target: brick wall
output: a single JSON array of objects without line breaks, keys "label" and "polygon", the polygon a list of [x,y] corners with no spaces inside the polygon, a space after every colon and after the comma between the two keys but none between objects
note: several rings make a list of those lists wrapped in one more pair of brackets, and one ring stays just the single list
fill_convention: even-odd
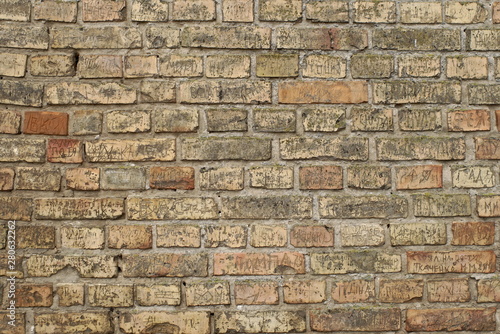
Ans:
[{"label": "brick wall", "polygon": [[[500,332],[500,275],[498,262],[500,239],[500,135],[500,2],[482,0],[467,2],[450,1],[224,0],[86,0],[78,1],[0,0],[0,262],[1,290],[0,333],[29,334],[111,333],[176,334],[363,332]],[[8,220],[16,220],[16,266],[8,268]],[[10,301],[16,301],[16,327],[8,325]],[[16,274],[15,298],[9,297],[11,271]]]}]

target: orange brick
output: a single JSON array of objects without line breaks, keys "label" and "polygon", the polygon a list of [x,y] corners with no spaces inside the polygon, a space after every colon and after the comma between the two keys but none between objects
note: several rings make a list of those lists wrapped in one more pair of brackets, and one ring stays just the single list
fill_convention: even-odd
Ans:
[{"label": "orange brick", "polygon": [[290,280],[284,284],[284,299],[285,303],[292,304],[300,304],[321,303],[326,300],[326,282],[317,280]]},{"label": "orange brick", "polygon": [[408,273],[428,274],[439,273],[491,273],[495,271],[496,267],[496,257],[494,251],[467,251],[462,251],[449,252],[427,251],[415,251],[407,252],[407,261]]},{"label": "orange brick", "polygon": [[47,159],[49,162],[66,163],[79,163],[83,162],[82,151],[82,144],[80,140],[70,139],[48,139]]},{"label": "orange brick", "polygon": [[308,167],[300,167],[299,172],[299,177],[300,189],[305,190],[314,190],[327,189],[334,190],[343,188],[343,183],[342,168],[339,166],[310,166]]},{"label": "orange brick", "polygon": [[52,306],[53,300],[53,289],[52,284],[32,284],[22,283],[24,284],[19,284],[16,288],[15,298],[16,302],[16,307],[48,307]]},{"label": "orange brick", "polygon": [[409,279],[405,280],[390,280],[382,279],[380,282],[380,287],[379,298],[381,302],[388,303],[404,303],[409,302],[420,301],[422,298],[424,290],[424,285],[423,280],[413,280]]},{"label": "orange brick", "polygon": [[243,281],[241,282],[237,281],[234,288],[235,300],[237,305],[274,305],[278,304],[279,297],[278,296],[278,286],[277,282],[271,281]]},{"label": "orange brick", "polygon": [[150,187],[154,189],[178,189],[189,190],[194,189],[195,176],[194,172],[194,168],[190,167],[152,167],[150,170]]},{"label": "orange brick", "polygon": [[429,280],[427,283],[427,297],[429,302],[466,302],[470,300],[471,296],[468,279],[447,279],[445,280]]},{"label": "orange brick", "polygon": [[417,189],[438,188],[442,187],[442,165],[424,165],[420,166],[414,166],[396,167],[396,189],[400,190],[407,189]]},{"label": "orange brick", "polygon": [[491,127],[490,122],[490,114],[488,110],[457,110],[448,112],[448,131],[489,131]]},{"label": "orange brick", "polygon": [[68,135],[68,114],[59,112],[39,112],[36,111],[32,112],[25,112],[24,122],[23,133],[30,134],[62,135]]},{"label": "orange brick", "polygon": [[452,232],[453,234],[452,245],[490,245],[494,243],[495,235],[495,222],[453,222],[452,225]]},{"label": "orange brick", "polygon": [[349,303],[370,302],[374,302],[375,292],[375,284],[374,280],[352,280],[348,281],[334,281],[332,284],[332,297],[335,302],[340,303]]}]

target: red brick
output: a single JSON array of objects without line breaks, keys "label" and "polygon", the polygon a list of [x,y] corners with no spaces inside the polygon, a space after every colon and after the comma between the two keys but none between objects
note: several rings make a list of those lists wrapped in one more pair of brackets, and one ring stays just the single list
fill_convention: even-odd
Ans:
[{"label": "red brick", "polygon": [[447,252],[439,252],[413,251],[407,252],[407,263],[408,273],[426,274],[445,273],[491,273],[496,271],[496,257],[494,251],[463,251]]},{"label": "red brick", "polygon": [[278,86],[278,99],[280,103],[289,103],[302,104],[317,103],[334,104],[339,103],[354,104],[368,102],[368,87],[366,81],[347,81],[343,82],[321,81],[308,82],[300,81],[294,81],[292,82],[280,82]]},{"label": "red brick", "polygon": [[296,252],[281,252],[271,253],[226,253],[214,254],[214,275],[269,275],[292,274],[305,274],[305,262],[304,255]]},{"label": "red brick", "polygon": [[452,245],[478,245],[482,246],[487,245],[491,245],[494,243],[495,235],[495,222],[452,222],[452,232],[453,234]]},{"label": "red brick", "polygon": [[152,167],[150,170],[150,187],[154,189],[178,189],[189,190],[194,189],[195,176],[194,172],[194,168],[190,167]]},{"label": "red brick", "polygon": [[442,165],[422,165],[420,166],[408,166],[396,167],[396,189],[400,190],[409,189],[419,189],[438,188],[442,188]]},{"label": "red brick", "polygon": [[343,189],[343,183],[342,168],[339,166],[308,166],[306,167],[300,167],[299,172],[299,177],[300,189],[305,190],[314,190],[327,189],[331,190],[336,189]]},{"label": "red brick", "polygon": [[16,302],[16,307],[48,307],[52,306],[53,300],[53,289],[51,284],[41,285],[43,284],[29,284],[23,283],[16,286],[16,294],[15,298]]},{"label": "red brick", "polygon": [[290,233],[290,243],[295,247],[334,247],[334,229],[326,226],[311,226],[294,226]]},{"label": "red brick", "polygon": [[453,111],[448,111],[448,131],[489,131],[491,127],[490,122],[490,114],[489,110],[457,110]]},{"label": "red brick", "polygon": [[23,131],[23,133],[30,134],[62,135],[68,135],[68,114],[59,112],[42,112],[35,111],[31,112],[25,112]]},{"label": "red brick", "polygon": [[406,330],[411,332],[416,331],[494,331],[496,328],[495,314],[496,308],[479,309],[475,308],[456,308],[454,309],[408,309],[406,315]]},{"label": "red brick", "polygon": [[47,159],[49,162],[62,163],[82,163],[83,161],[82,152],[82,144],[80,140],[70,139],[48,139]]}]

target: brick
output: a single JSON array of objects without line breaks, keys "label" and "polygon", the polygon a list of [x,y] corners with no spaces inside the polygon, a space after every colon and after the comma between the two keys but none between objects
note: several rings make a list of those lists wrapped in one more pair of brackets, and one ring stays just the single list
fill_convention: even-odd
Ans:
[{"label": "brick", "polygon": [[58,169],[51,168],[35,167],[18,167],[16,171],[16,177],[15,188],[18,190],[51,191],[60,191],[61,176]]},{"label": "brick", "polygon": [[222,3],[222,13],[224,22],[254,22],[254,17],[253,10],[254,4],[252,0],[224,0]]},{"label": "brick", "polygon": [[54,105],[69,104],[73,104],[77,105],[84,104],[132,104],[137,101],[136,90],[124,85],[112,82],[99,83],[79,82],[61,82],[59,83],[51,83],[46,86],[45,95],[48,104]]},{"label": "brick", "polygon": [[224,190],[233,191],[242,190],[244,186],[244,172],[243,168],[235,167],[205,167],[200,169],[200,190]]},{"label": "brick", "polygon": [[451,81],[449,82],[422,82],[400,81],[385,81],[383,82],[375,82],[373,87],[374,99],[374,104],[395,104],[418,103],[435,103],[439,104],[460,103],[461,99],[461,88],[459,83]]},{"label": "brick", "polygon": [[396,331],[400,329],[401,325],[401,312],[399,308],[375,308],[373,309],[332,309],[325,311],[310,311],[311,330],[316,331],[324,332],[337,331]]},{"label": "brick", "polygon": [[295,21],[299,20],[302,16],[302,1],[298,0],[263,0],[259,2],[259,21]]},{"label": "brick", "polygon": [[203,72],[203,58],[199,56],[194,56],[175,54],[160,57],[159,62],[159,75],[167,77],[195,77],[202,76]]},{"label": "brick", "polygon": [[439,109],[402,109],[398,111],[399,120],[399,124],[400,130],[405,131],[432,131],[441,129],[441,113]]},{"label": "brick", "polygon": [[312,273],[316,275],[344,274],[349,273],[388,273],[401,271],[401,256],[377,251],[350,251],[348,252],[310,253]]},{"label": "brick", "polygon": [[[78,74],[81,78],[119,78],[123,76],[122,65],[122,56],[106,55],[81,55],[79,59],[77,66],[77,70]],[[113,0],[107,0],[110,1],[115,1]]]},{"label": "brick", "polygon": [[73,135],[81,135],[100,134],[102,125],[102,112],[95,110],[78,110],[73,112],[73,116],[70,120],[70,133]]},{"label": "brick", "polygon": [[194,109],[160,109],[155,111],[154,118],[154,122],[156,125],[155,132],[196,132],[198,129],[199,119],[198,110]]},{"label": "brick", "polygon": [[[4,104],[8,104],[24,106],[41,107],[42,103],[44,86],[42,83],[34,82],[19,82],[7,80],[0,80],[0,103]],[[1,41],[1,35],[0,38]]]},{"label": "brick", "polygon": [[35,226],[17,226],[16,241],[16,248],[42,249],[51,249],[56,248],[56,232],[54,227],[41,225],[37,225]]},{"label": "brick", "polygon": [[331,36],[331,48],[335,50],[362,50],[368,48],[368,31],[363,29],[351,28],[333,28],[328,31]]},{"label": "brick", "polygon": [[186,304],[190,306],[223,305],[229,305],[230,303],[229,282],[225,281],[196,281],[192,282],[189,282],[186,287]]},{"label": "brick", "polygon": [[290,280],[283,285],[284,293],[284,302],[288,304],[302,304],[321,303],[326,300],[326,282],[317,280]]},{"label": "brick", "polygon": [[494,24],[496,24],[500,23],[500,7],[499,2],[494,2],[492,5],[492,20]]},{"label": "brick", "polygon": [[427,252],[423,251],[407,252],[407,263],[408,273],[428,274],[443,273],[491,273],[495,271],[496,263],[495,253],[492,251],[464,251],[446,252]]},{"label": "brick", "polygon": [[442,22],[442,4],[434,2],[400,2],[400,13],[401,17],[400,19],[401,23],[412,24],[434,24]]},{"label": "brick", "polygon": [[21,114],[19,112],[8,110],[1,110],[0,113],[0,133],[5,134],[16,134],[20,133],[21,118]]},{"label": "brick", "polygon": [[129,220],[154,220],[183,219],[196,220],[217,219],[218,215],[217,205],[213,199],[204,197],[196,198],[129,198],[127,200],[127,216]]},{"label": "brick", "polygon": [[234,291],[235,301],[237,305],[277,305],[279,300],[278,293],[278,285],[276,282],[268,280],[266,281],[250,281],[247,280],[243,281],[235,281]]},{"label": "brick", "polygon": [[[31,255],[26,262],[26,266],[28,275],[34,277],[49,277],[59,272],[68,266],[77,271],[81,278],[109,278],[116,277],[117,273],[117,264],[112,256],[100,256],[96,255],[88,256],[74,256],[52,255]],[[48,334],[54,332],[46,332]]]},{"label": "brick", "polygon": [[168,21],[168,3],[164,2],[160,0],[133,0],[131,7],[131,21],[148,22],[163,22]]},{"label": "brick", "polygon": [[495,174],[492,167],[480,166],[459,166],[455,165],[451,167],[453,187],[460,188],[480,188],[491,187],[495,186]]},{"label": "brick", "polygon": [[20,77],[24,77],[26,70],[27,59],[27,55],[10,53],[0,53],[0,75],[3,76]]},{"label": "brick", "polygon": [[221,217],[224,219],[288,219],[311,218],[312,210],[312,198],[303,196],[285,196],[267,197],[245,196],[239,197],[228,197],[222,198],[222,208]]},{"label": "brick", "polygon": [[15,173],[14,169],[10,168],[0,168],[0,191],[8,191],[13,190]]},{"label": "brick", "polygon": [[[425,78],[437,77],[440,75],[441,71],[440,57],[432,55],[407,55],[398,57],[398,75],[401,77],[427,77]],[[441,7],[441,4],[436,3],[437,6]],[[431,3],[426,3],[426,9],[428,4],[431,5]],[[415,4],[412,2],[408,2],[408,4]]]},{"label": "brick", "polygon": [[211,104],[220,102],[220,93],[221,91],[220,87],[220,83],[216,81],[210,81],[199,80],[195,81],[187,81],[180,83],[180,101],[186,103],[209,103]]},{"label": "brick", "polygon": [[113,21],[124,21],[126,17],[126,2],[123,0],[82,0],[83,5],[82,10],[82,17],[84,22],[90,22]]},{"label": "brick", "polygon": [[[346,74],[346,60],[342,57],[327,55],[316,55],[312,54],[314,55],[309,55],[304,58],[304,62],[302,68],[302,74],[304,77],[321,78],[345,78]],[[316,1],[312,3],[327,3],[322,1]]]},{"label": "brick", "polygon": [[108,162],[131,161],[171,161],[175,159],[175,140],[168,138],[162,139],[152,139],[130,140],[103,140],[89,141],[85,143],[85,150],[88,161],[93,162]]},{"label": "brick", "polygon": [[[138,28],[132,27],[113,26],[97,27],[92,26],[84,27],[66,27],[52,27],[50,31],[51,35],[51,47],[57,49],[62,48],[85,49],[109,49],[140,48],[142,43],[141,35]],[[111,2],[112,0],[101,0]]]},{"label": "brick", "polygon": [[49,36],[47,26],[25,26],[0,24],[0,47],[5,48],[13,48],[30,49],[47,50],[49,45]]},{"label": "brick", "polygon": [[419,29],[397,28],[385,28],[383,29],[375,29],[373,32],[373,46],[377,48],[383,49],[405,51],[451,51],[460,49],[460,31],[452,29]]},{"label": "brick", "polygon": [[491,129],[490,120],[490,115],[489,110],[479,109],[474,110],[452,110],[448,112],[448,131],[488,131]]},{"label": "brick", "polygon": [[213,160],[269,160],[271,157],[271,140],[263,138],[240,137],[236,138],[205,137],[203,138],[184,138],[181,140],[182,154],[181,159],[194,161]]},{"label": "brick", "polygon": [[66,186],[68,189],[89,191],[87,190],[98,190],[100,181],[100,168],[71,168],[66,170]]},{"label": "brick", "polygon": [[180,28],[167,27],[155,25],[151,25],[146,27],[145,34],[145,43],[146,47],[153,49],[162,48],[175,48],[179,46],[181,42],[180,39]]},{"label": "brick", "polygon": [[52,306],[53,300],[53,291],[52,284],[28,284],[24,283],[16,286],[16,296],[15,294],[16,307],[48,307]]},{"label": "brick", "polygon": [[494,222],[452,222],[452,231],[453,237],[451,243],[453,245],[478,245],[482,246],[487,245],[491,245],[494,243],[495,227]]},{"label": "brick", "polygon": [[301,166],[299,169],[299,185],[300,189],[305,190],[319,190],[324,189],[335,190],[343,188],[343,181],[342,168],[339,166]]},{"label": "brick", "polygon": [[375,280],[367,280],[359,279],[361,280],[339,281],[336,280],[332,282],[332,286],[331,295],[333,300],[337,303],[349,303],[370,302],[374,302],[375,292]]},{"label": "brick", "polygon": [[365,196],[322,196],[318,198],[319,204],[319,213],[321,218],[346,218],[350,219],[359,218],[405,218],[408,214],[408,204],[406,199],[398,196],[374,195],[367,195]]},{"label": "brick", "polygon": [[500,141],[494,137],[488,138],[475,138],[475,145],[476,151],[475,158],[479,160],[483,159],[486,160],[495,160],[500,159]]},{"label": "brick", "polygon": [[61,22],[65,22],[72,23],[76,22],[77,18],[77,2],[71,2],[52,0],[36,1],[33,6],[33,16],[35,20],[39,20]]},{"label": "brick", "polygon": [[35,134],[58,135],[68,135],[68,121],[69,117],[67,113],[59,112],[44,112],[32,111],[30,112],[25,112],[24,118],[23,133],[28,134]]},{"label": "brick", "polygon": [[[298,65],[299,59],[298,55],[288,54],[264,54],[256,56],[256,77],[298,77]],[[289,1],[287,0],[279,0],[282,1]]]},{"label": "brick", "polygon": [[287,49],[310,50],[331,50],[331,38],[329,30],[324,28],[301,28],[279,27],[275,30],[276,36],[276,45],[278,49]]},{"label": "brick", "polygon": [[391,161],[404,160],[463,160],[465,157],[465,142],[464,138],[458,137],[451,138],[439,137],[428,137],[423,136],[419,137],[391,138],[378,138],[376,141],[378,160],[387,160]]},{"label": "brick", "polygon": [[354,160],[359,160],[363,161],[368,159],[368,140],[365,138],[345,137],[329,138],[311,138],[293,137],[291,138],[280,139],[280,155],[282,159],[287,160],[312,159]]},{"label": "brick", "polygon": [[181,333],[190,334],[210,334],[210,317],[209,312],[182,312],[160,311],[143,311],[145,312],[123,313],[120,315],[119,322],[120,329],[125,333],[130,334],[134,333],[147,332],[150,327],[154,331],[166,331],[177,330]]},{"label": "brick", "polygon": [[286,109],[254,109],[254,130],[258,132],[295,132],[296,128],[296,115],[294,110]]},{"label": "brick", "polygon": [[116,219],[122,216],[124,210],[123,199],[117,198],[40,198],[35,200],[35,218],[40,219],[66,220],[79,219]]},{"label": "brick", "polygon": [[30,17],[30,2],[25,0],[2,0],[0,3],[0,20],[21,21],[29,21]]},{"label": "brick", "polygon": [[476,197],[477,207],[477,212],[479,217],[500,217],[500,195],[479,195]]},{"label": "brick", "polygon": [[420,165],[418,166],[406,166],[396,167],[396,189],[400,190],[413,189],[421,189],[442,188],[442,165]]},{"label": "brick", "polygon": [[379,166],[352,166],[348,168],[348,180],[347,178],[348,187],[352,188],[363,189],[389,189],[391,186],[391,172],[389,167]]},{"label": "brick", "polygon": [[480,84],[475,84],[473,85],[469,85],[468,88],[469,103],[474,104],[498,104],[500,100],[495,94],[499,92],[496,86],[485,84],[486,85]]},{"label": "brick", "polygon": [[[207,254],[186,254],[159,253],[155,254],[128,254],[122,256],[122,268],[124,277],[174,277],[207,276],[208,258]],[[164,263],[169,263],[169,266],[165,266]]]},{"label": "brick", "polygon": [[9,220],[13,220],[30,221],[33,209],[32,206],[32,199],[28,198],[16,197],[0,197],[0,219]]},{"label": "brick", "polygon": [[349,23],[349,5],[347,1],[326,0],[328,1],[315,1],[306,3],[306,18],[315,22],[328,22]]},{"label": "brick", "polygon": [[16,313],[16,323],[15,321],[16,326],[13,326],[7,323],[12,320],[10,316],[9,318],[10,312],[11,311],[3,311],[1,312],[0,313],[0,330],[6,333],[13,334],[24,334],[25,332],[25,328],[26,324],[25,319],[25,313],[17,312]]},{"label": "brick", "polygon": [[356,1],[354,4],[354,22],[361,23],[396,23],[396,3],[392,1]]},{"label": "brick", "polygon": [[184,47],[218,48],[239,49],[270,49],[271,29],[263,27],[237,26],[214,27],[204,26],[202,27],[185,27],[182,32],[181,40]]},{"label": "brick", "polygon": [[216,19],[216,15],[215,0],[174,0],[173,4],[172,17],[173,21],[212,21]]},{"label": "brick", "polygon": [[492,51],[499,50],[498,43],[500,39],[500,30],[494,29],[466,29],[466,49],[474,51]]},{"label": "brick", "polygon": [[478,302],[500,302],[500,281],[497,279],[480,279],[477,284]]},{"label": "brick", "polygon": [[304,255],[296,252],[267,252],[265,253],[218,253],[214,254],[214,276],[227,275],[270,275],[293,274],[305,274],[305,263]]},{"label": "brick", "polygon": [[432,245],[444,245],[447,241],[447,233],[445,224],[437,223],[403,223],[399,224],[390,224],[389,227],[391,241],[391,245],[396,246]]},{"label": "brick", "polygon": [[290,244],[296,247],[333,247],[334,243],[334,229],[330,227],[326,226],[303,225],[301,226],[295,226],[291,229],[290,236]]},{"label": "brick", "polygon": [[282,166],[270,167],[263,166],[261,167],[254,167],[249,170],[250,182],[250,187],[256,188],[273,189],[293,189],[293,168],[289,167]]},{"label": "brick", "polygon": [[485,22],[488,16],[488,12],[484,5],[479,3],[469,2],[465,2],[451,1],[444,4],[445,20],[446,23],[457,24],[466,24],[481,23]]},{"label": "brick", "polygon": [[219,334],[230,333],[254,333],[258,332],[267,333],[305,332],[306,328],[306,315],[305,311],[230,311],[224,312],[217,312],[215,316],[215,333]]},{"label": "brick", "polygon": [[68,334],[78,332],[82,332],[106,334],[110,334],[114,332],[112,321],[109,312],[81,312],[50,313],[42,314],[36,314],[34,320],[34,326],[37,334],[48,334],[53,333]]},{"label": "brick", "polygon": [[187,225],[158,225],[157,228],[157,247],[164,247],[168,248],[173,247],[184,247],[199,248],[201,245],[201,232],[199,226]]},{"label": "brick", "polygon": [[57,163],[82,163],[83,159],[82,154],[83,154],[82,145],[81,141],[74,139],[49,139],[47,149],[47,161]]},{"label": "brick", "polygon": [[123,249],[121,248],[130,249],[145,249],[152,248],[152,226],[134,225],[112,225],[108,227],[108,248]]},{"label": "brick", "polygon": [[192,167],[152,167],[150,170],[150,175],[149,184],[151,188],[155,189],[180,189],[189,190],[194,189],[194,183],[195,179],[194,170]]},{"label": "brick", "polygon": [[280,82],[278,85],[278,99],[280,103],[308,104],[313,103],[335,104],[339,103],[354,104],[366,102],[368,101],[367,83],[363,81],[350,81],[342,82],[320,81],[310,82],[297,81],[293,82]]},{"label": "brick", "polygon": [[495,330],[496,326],[495,316],[496,308],[490,308],[483,309],[475,308],[460,308],[444,309],[410,309],[406,311],[406,331],[463,331],[482,331]]},{"label": "brick", "polygon": [[139,189],[137,190],[145,189],[146,177],[146,173],[143,168],[131,167],[123,167],[119,168],[104,168],[102,172],[101,181],[101,189],[106,190],[122,190]]},{"label": "brick", "polygon": [[456,57],[447,57],[447,67],[446,74],[448,78],[471,79],[488,79],[488,59],[485,57],[464,57],[458,56]]},{"label": "brick", "polygon": [[133,285],[123,285],[101,284],[88,284],[88,300],[90,305],[96,307],[128,307],[133,306]]},{"label": "brick", "polygon": [[7,138],[2,138],[0,141],[0,161],[5,162],[45,162],[46,148],[45,140],[41,139]]},{"label": "brick", "polygon": [[385,231],[383,227],[379,225],[373,224],[355,224],[351,225],[343,225],[341,229],[341,242],[343,247],[350,247],[373,246],[380,246],[384,244],[385,240]]},{"label": "brick", "polygon": [[359,107],[354,107],[351,111],[352,125],[351,127],[352,131],[393,131],[393,109],[388,108],[384,109],[373,108]]},{"label": "brick", "polygon": [[389,78],[393,72],[394,68],[394,58],[390,55],[362,54],[358,55],[353,55],[350,60],[351,74],[353,78]]},{"label": "brick", "polygon": [[124,62],[124,76],[127,78],[133,78],[150,77],[158,75],[157,62],[158,56],[126,56]]},{"label": "brick", "polygon": [[247,119],[248,121],[248,112],[243,109],[207,109],[206,112],[207,130],[210,132],[227,132],[234,131],[243,132],[248,130]]},{"label": "brick", "polygon": [[79,305],[84,305],[84,284],[65,283],[67,284],[57,284],[57,294],[59,302],[59,306],[66,307],[74,306]]},{"label": "brick", "polygon": [[182,103],[205,103],[210,104],[214,103],[249,104],[271,103],[271,86],[270,82],[253,80],[249,81],[213,81],[197,80],[195,81],[186,81],[180,83],[180,92],[179,101]]},{"label": "brick", "polygon": [[391,280],[384,279],[380,280],[379,295],[379,300],[384,303],[406,303],[410,302],[421,301],[423,296],[424,290],[424,284],[423,280],[411,279],[413,280]]},{"label": "brick", "polygon": [[287,244],[287,230],[286,226],[282,225],[252,225],[251,230],[251,236],[250,243],[252,247],[285,247]]},{"label": "brick", "polygon": [[465,194],[412,194],[414,215],[418,217],[448,217],[467,216],[471,215],[471,207],[469,195]]},{"label": "brick", "polygon": [[467,279],[448,279],[446,280],[431,280],[427,282],[427,297],[429,302],[465,302],[470,301],[471,295],[469,288],[469,283]]},{"label": "brick", "polygon": [[106,125],[108,133],[131,133],[146,132],[150,130],[151,125],[150,118],[150,114],[148,111],[132,110],[124,110],[122,111],[113,111],[106,114]]},{"label": "brick", "polygon": [[250,76],[250,57],[246,55],[212,55],[206,57],[206,74],[207,78],[246,78]]},{"label": "brick", "polygon": [[242,248],[246,246],[247,238],[247,231],[246,227],[237,225],[210,225],[205,228],[205,241],[204,246],[207,248],[223,247],[236,248]]},{"label": "brick", "polygon": [[336,132],[340,130],[345,129],[346,126],[345,109],[341,108],[323,107],[318,107],[306,109],[302,112],[303,126],[305,132]]},{"label": "brick", "polygon": [[146,285],[136,285],[135,295],[136,300],[139,306],[150,306],[171,305],[173,306],[180,305],[181,299],[181,293],[180,288],[178,284],[165,284]]},{"label": "brick", "polygon": [[104,236],[104,229],[99,227],[83,227],[69,226],[65,226],[60,228],[61,247],[66,248],[93,249],[100,249],[104,248],[105,237]]},{"label": "brick", "polygon": [[63,77],[62,76],[75,76],[75,57],[72,55],[39,55],[30,57],[30,73],[34,76]]}]

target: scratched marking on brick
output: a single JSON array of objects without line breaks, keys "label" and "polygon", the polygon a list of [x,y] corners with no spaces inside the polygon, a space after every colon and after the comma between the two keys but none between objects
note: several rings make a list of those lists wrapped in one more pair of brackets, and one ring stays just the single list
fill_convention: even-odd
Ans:
[{"label": "scratched marking on brick", "polygon": [[303,254],[292,252],[280,252],[276,253],[236,253],[214,254],[214,275],[269,275],[292,274],[305,274],[305,262]]},{"label": "scratched marking on brick", "polygon": [[85,143],[86,153],[90,162],[108,162],[131,161],[171,161],[175,159],[175,140],[171,139],[143,139],[139,140],[114,140],[90,141]]},{"label": "scratched marking on brick", "polygon": [[47,153],[47,159],[49,162],[70,163],[80,163],[83,161],[82,154],[82,148],[81,141],[73,139],[49,139]]},{"label": "scratched marking on brick", "polygon": [[409,273],[418,273],[422,274],[439,273],[493,273],[496,269],[496,257],[494,251],[466,251],[444,252],[434,252],[417,251],[413,252],[407,252],[407,265]]}]

